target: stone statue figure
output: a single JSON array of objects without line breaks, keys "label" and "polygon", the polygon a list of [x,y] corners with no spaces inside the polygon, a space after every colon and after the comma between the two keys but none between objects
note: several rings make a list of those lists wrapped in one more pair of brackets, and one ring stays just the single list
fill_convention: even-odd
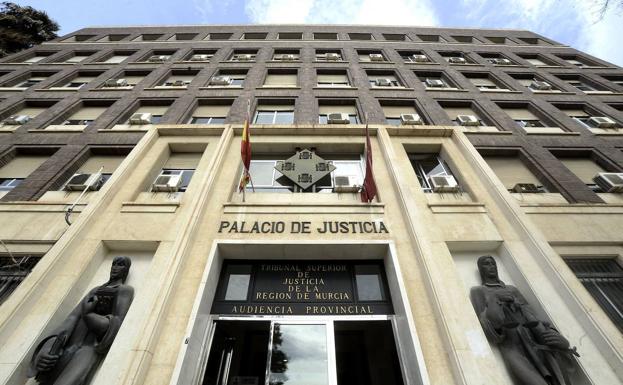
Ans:
[{"label": "stone statue figure", "polygon": [[571,385],[569,375],[576,369],[572,355],[578,355],[574,348],[570,349],[570,344],[549,322],[539,319],[516,287],[504,284],[499,278],[495,259],[491,256],[481,256],[476,263],[482,280],[482,285],[471,288],[470,295],[471,301],[486,335],[488,339],[497,345],[508,368],[518,385]]},{"label": "stone statue figure", "polygon": [[86,383],[93,371],[109,349],[128,311],[133,299],[134,289],[130,286],[124,284],[130,269],[131,261],[128,257],[120,256],[114,258],[111,268],[109,281],[92,289],[81,301],[58,328],[49,336],[40,342],[32,358],[28,376],[35,377],[41,385],[82,385]]}]

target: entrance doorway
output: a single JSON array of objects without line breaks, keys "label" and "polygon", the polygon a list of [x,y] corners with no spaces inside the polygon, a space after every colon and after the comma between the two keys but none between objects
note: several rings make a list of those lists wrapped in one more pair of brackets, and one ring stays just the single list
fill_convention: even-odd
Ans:
[{"label": "entrance doorway", "polygon": [[318,319],[300,319],[288,317],[268,320],[260,318],[224,318],[214,321],[210,349],[202,385],[404,385],[391,322],[387,317],[376,317],[372,319]]}]

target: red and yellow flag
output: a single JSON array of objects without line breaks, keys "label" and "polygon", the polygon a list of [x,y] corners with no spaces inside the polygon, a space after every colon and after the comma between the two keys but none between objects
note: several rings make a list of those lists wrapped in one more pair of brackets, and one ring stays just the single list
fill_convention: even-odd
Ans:
[{"label": "red and yellow flag", "polygon": [[241,145],[241,157],[243,165],[243,172],[240,180],[239,187],[239,192],[243,192],[250,180],[250,172],[249,172],[251,160],[251,150],[250,133],[249,118],[248,116],[244,123]]},{"label": "red and yellow flag", "polygon": [[363,183],[363,187],[361,193],[361,200],[368,203],[372,201],[375,197],[377,193],[377,187],[374,179],[373,172],[372,152],[371,145],[370,137],[368,128],[368,124],[366,122],[366,156],[365,154],[366,162],[366,166],[365,175]]}]

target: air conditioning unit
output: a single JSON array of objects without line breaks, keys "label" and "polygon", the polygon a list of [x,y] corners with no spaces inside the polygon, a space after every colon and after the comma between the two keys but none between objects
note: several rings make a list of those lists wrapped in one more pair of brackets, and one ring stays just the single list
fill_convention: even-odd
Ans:
[{"label": "air conditioning unit", "polygon": [[211,57],[211,55],[203,54],[195,54],[191,56],[190,61],[209,61]]},{"label": "air conditioning unit", "polygon": [[449,63],[460,64],[464,64],[466,63],[466,59],[462,57],[450,57],[448,60]]},{"label": "air conditioning unit", "polygon": [[340,54],[336,53],[326,53],[325,55],[325,59],[329,61],[337,61],[341,60],[341,58]]},{"label": "air conditioning unit", "polygon": [[512,189],[513,192],[518,193],[539,193],[543,191],[537,185],[530,183],[517,183]]},{"label": "air conditioning unit", "polygon": [[414,54],[412,57],[415,62],[427,62],[429,61],[427,56],[422,54]]},{"label": "air conditioning unit", "polygon": [[73,175],[65,186],[65,190],[74,191],[81,191],[86,189],[93,190],[98,190],[102,183],[102,174],[100,173],[89,174],[83,173],[77,173]]},{"label": "air conditioning unit", "polygon": [[387,87],[392,86],[392,82],[391,79],[385,78],[377,78],[375,81],[376,86],[385,87]]},{"label": "air conditioning unit", "polygon": [[159,175],[156,179],[152,186],[152,192],[161,192],[163,191],[168,192],[174,192],[178,191],[180,186],[181,186],[182,180],[180,175]]},{"label": "air conditioning unit", "polygon": [[287,61],[293,61],[297,59],[297,58],[295,55],[291,54],[283,54],[279,55],[275,55],[274,57],[274,60]]},{"label": "air conditioning unit", "polygon": [[153,55],[147,60],[150,62],[165,62],[167,59],[168,61],[169,56],[163,55]]},{"label": "air conditioning unit", "polygon": [[209,83],[210,85],[214,85],[227,86],[231,84],[232,80],[229,76],[215,76],[210,79]]},{"label": "air conditioning unit", "polygon": [[330,124],[348,124],[350,123],[350,119],[348,114],[344,113],[329,113],[327,123]]},{"label": "air conditioning unit", "polygon": [[595,177],[593,179],[596,183],[603,191],[611,193],[617,192],[618,193],[623,192],[623,173],[600,173]]},{"label": "air conditioning unit", "polygon": [[253,60],[253,55],[249,54],[238,54],[234,56],[234,60],[241,61],[249,61]]},{"label": "air conditioning unit", "polygon": [[176,87],[186,87],[187,85],[187,83],[183,80],[176,80],[171,83],[171,86]]},{"label": "air conditioning unit", "polygon": [[108,88],[121,87],[127,86],[127,82],[126,79],[110,79],[105,82],[104,87]]},{"label": "air conditioning unit", "polygon": [[472,115],[457,115],[456,120],[461,126],[479,126],[480,122],[478,118]]},{"label": "air conditioning unit", "polygon": [[422,120],[418,114],[401,114],[400,117],[402,126],[403,125],[422,125],[423,121]]},{"label": "air conditioning unit", "polygon": [[371,61],[384,61],[384,58],[382,54],[369,54],[369,57]]},{"label": "air conditioning unit", "polygon": [[547,82],[534,80],[530,85],[529,88],[536,90],[542,91],[543,90],[551,90],[552,88],[552,86],[548,83]]},{"label": "air conditioning unit", "polygon": [[616,128],[617,124],[615,121],[607,117],[592,117],[587,120],[587,123],[593,127],[600,128]]},{"label": "air conditioning unit", "polygon": [[130,117],[129,121],[130,125],[140,125],[151,124],[152,114],[150,113],[135,113]]},{"label": "air conditioning unit", "polygon": [[335,176],[335,185],[333,191],[337,193],[356,193],[360,191],[361,187],[356,185],[351,181],[351,177],[347,176]]},{"label": "air conditioning unit", "polygon": [[31,118],[29,115],[15,115],[9,117],[2,122],[6,125],[22,125],[28,122]]},{"label": "air conditioning unit", "polygon": [[443,81],[439,79],[426,79],[426,85],[427,87],[436,88],[441,88],[445,87],[445,85]]},{"label": "air conditioning unit", "polygon": [[456,180],[453,176],[449,175],[438,175],[434,176],[431,176],[430,179],[432,186],[434,192],[457,192],[460,188]]}]

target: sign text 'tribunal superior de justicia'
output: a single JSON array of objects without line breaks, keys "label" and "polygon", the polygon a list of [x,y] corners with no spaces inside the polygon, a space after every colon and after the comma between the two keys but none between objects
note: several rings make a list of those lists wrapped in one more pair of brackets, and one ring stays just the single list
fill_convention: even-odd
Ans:
[{"label": "sign text 'tribunal superior de justicia'", "polygon": [[282,233],[299,234],[310,234],[314,233],[323,234],[387,234],[389,232],[383,221],[325,221],[312,225],[312,221],[221,221],[219,227],[218,233],[253,234],[278,234]]}]

